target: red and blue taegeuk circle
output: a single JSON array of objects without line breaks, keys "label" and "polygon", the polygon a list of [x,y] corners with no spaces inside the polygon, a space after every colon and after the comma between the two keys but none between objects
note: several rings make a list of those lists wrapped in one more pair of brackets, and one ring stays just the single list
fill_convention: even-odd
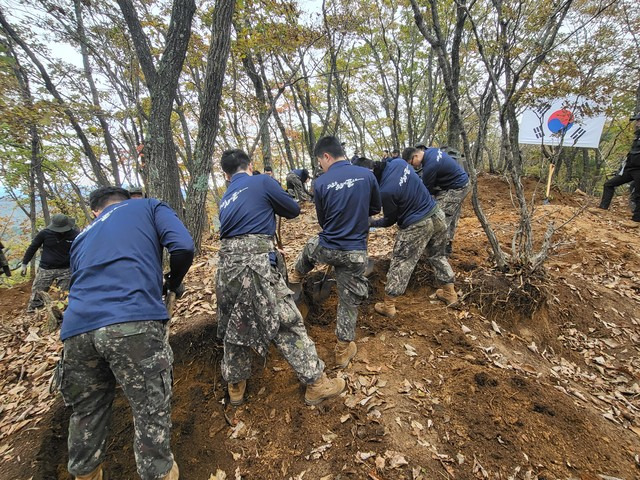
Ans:
[{"label": "red and blue taegeuk circle", "polygon": [[570,110],[566,109],[560,109],[551,114],[548,119],[547,124],[550,131],[555,134],[560,134],[564,133],[572,127],[574,123],[575,119],[573,114]]}]

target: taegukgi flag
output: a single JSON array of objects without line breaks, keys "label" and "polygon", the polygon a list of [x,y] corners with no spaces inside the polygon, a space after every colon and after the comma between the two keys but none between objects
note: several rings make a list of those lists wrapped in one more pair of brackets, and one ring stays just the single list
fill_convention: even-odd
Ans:
[{"label": "taegukgi flag", "polygon": [[596,103],[578,97],[543,101],[538,105],[525,111],[520,122],[519,143],[524,144],[543,144],[551,146],[598,148],[603,128],[606,118],[603,114],[595,113]]}]

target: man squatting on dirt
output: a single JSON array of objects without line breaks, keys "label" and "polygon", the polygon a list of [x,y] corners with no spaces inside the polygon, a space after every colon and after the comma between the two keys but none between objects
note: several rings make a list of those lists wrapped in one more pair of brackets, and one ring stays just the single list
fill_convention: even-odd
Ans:
[{"label": "man squatting on dirt", "polygon": [[454,286],[454,274],[444,252],[448,239],[444,213],[433,198],[413,168],[402,159],[395,159],[388,162],[374,162],[374,174],[380,185],[384,217],[378,220],[370,219],[369,224],[373,227],[388,227],[396,223],[399,227],[387,276],[384,301],[375,304],[374,308],[379,314],[392,317],[396,314],[395,298],[404,294],[412,274],[421,257],[426,257],[433,267],[436,279],[444,286],[436,291],[436,297],[448,305],[458,301]]},{"label": "man squatting on dirt", "polygon": [[368,282],[364,275],[367,262],[367,251],[368,217],[382,211],[378,184],[372,172],[349,163],[340,142],[336,137],[329,136],[319,139],[314,149],[314,154],[325,173],[317,179],[314,185],[314,198],[318,222],[322,228],[322,232],[308,241],[298,257],[289,279],[291,284],[300,284],[304,276],[320,263],[334,266],[339,300],[337,309],[335,358],[337,367],[346,368],[357,352],[357,347],[354,341],[357,317],[357,307],[368,297]]},{"label": "man squatting on dirt", "polygon": [[415,169],[421,169],[423,182],[440,207],[445,212],[448,241],[445,245],[445,252],[448,257],[451,253],[453,240],[461,212],[462,204],[469,192],[469,179],[467,174],[461,166],[450,156],[438,148],[432,147],[425,149],[409,147],[403,151],[402,158],[412,165]]},{"label": "man squatting on dirt", "polygon": [[60,389],[66,405],[73,409],[69,424],[68,448],[69,452],[68,470],[78,480],[103,480],[102,462],[107,449],[107,437],[116,382],[120,385],[131,407],[134,419],[134,452],[139,476],[144,480],[178,480],[179,474],[170,447],[173,354],[166,333],[168,313],[162,299],[163,289],[162,248],[166,247],[170,254],[170,272],[166,279],[166,289],[180,294],[182,280],[192,263],[194,246],[191,236],[171,208],[155,199],[130,200],[128,191],[117,187],[102,187],[91,193],[89,200],[95,220],[78,235],[71,248],[71,285],[68,307],[64,315],[61,332],[64,348]]},{"label": "man squatting on dirt", "polygon": [[276,229],[275,214],[291,219],[299,215],[300,207],[280,186],[276,180],[266,175],[252,176],[252,164],[247,154],[241,150],[226,150],[221,157],[221,166],[230,183],[220,203],[219,210],[221,244],[217,269],[216,292],[218,311],[218,337],[224,341],[224,353],[221,368],[223,378],[227,381],[231,405],[243,404],[247,380],[251,374],[253,351],[263,357],[267,354],[270,342],[274,344],[293,368],[301,382],[306,385],[305,402],[311,406],[339,394],[345,389],[345,380],[337,378],[330,380],[324,372],[324,363],[317,355],[315,344],[307,334],[302,317],[293,299],[293,292],[287,287],[283,274],[283,257],[275,248],[273,240]]}]

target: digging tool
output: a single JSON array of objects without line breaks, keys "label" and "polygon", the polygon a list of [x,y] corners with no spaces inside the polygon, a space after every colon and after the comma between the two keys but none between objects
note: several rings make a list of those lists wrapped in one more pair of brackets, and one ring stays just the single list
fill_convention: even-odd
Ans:
[{"label": "digging tool", "polygon": [[333,266],[329,265],[326,269],[324,274],[321,280],[313,283],[312,290],[312,299],[315,304],[322,303],[329,297],[331,291],[332,283],[336,280],[329,278],[329,274],[333,271]]},{"label": "digging tool", "polygon": [[551,186],[552,178],[555,169],[555,165],[554,163],[550,163],[548,177],[546,187],[546,196],[543,202],[546,205],[550,203],[549,198]]}]

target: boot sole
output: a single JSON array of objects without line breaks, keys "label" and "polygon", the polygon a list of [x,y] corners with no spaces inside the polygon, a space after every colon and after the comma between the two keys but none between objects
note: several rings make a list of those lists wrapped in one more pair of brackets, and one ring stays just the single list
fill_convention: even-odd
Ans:
[{"label": "boot sole", "polygon": [[231,400],[230,398],[230,405],[235,407],[243,405],[245,403],[245,399],[244,398],[240,400]]}]

